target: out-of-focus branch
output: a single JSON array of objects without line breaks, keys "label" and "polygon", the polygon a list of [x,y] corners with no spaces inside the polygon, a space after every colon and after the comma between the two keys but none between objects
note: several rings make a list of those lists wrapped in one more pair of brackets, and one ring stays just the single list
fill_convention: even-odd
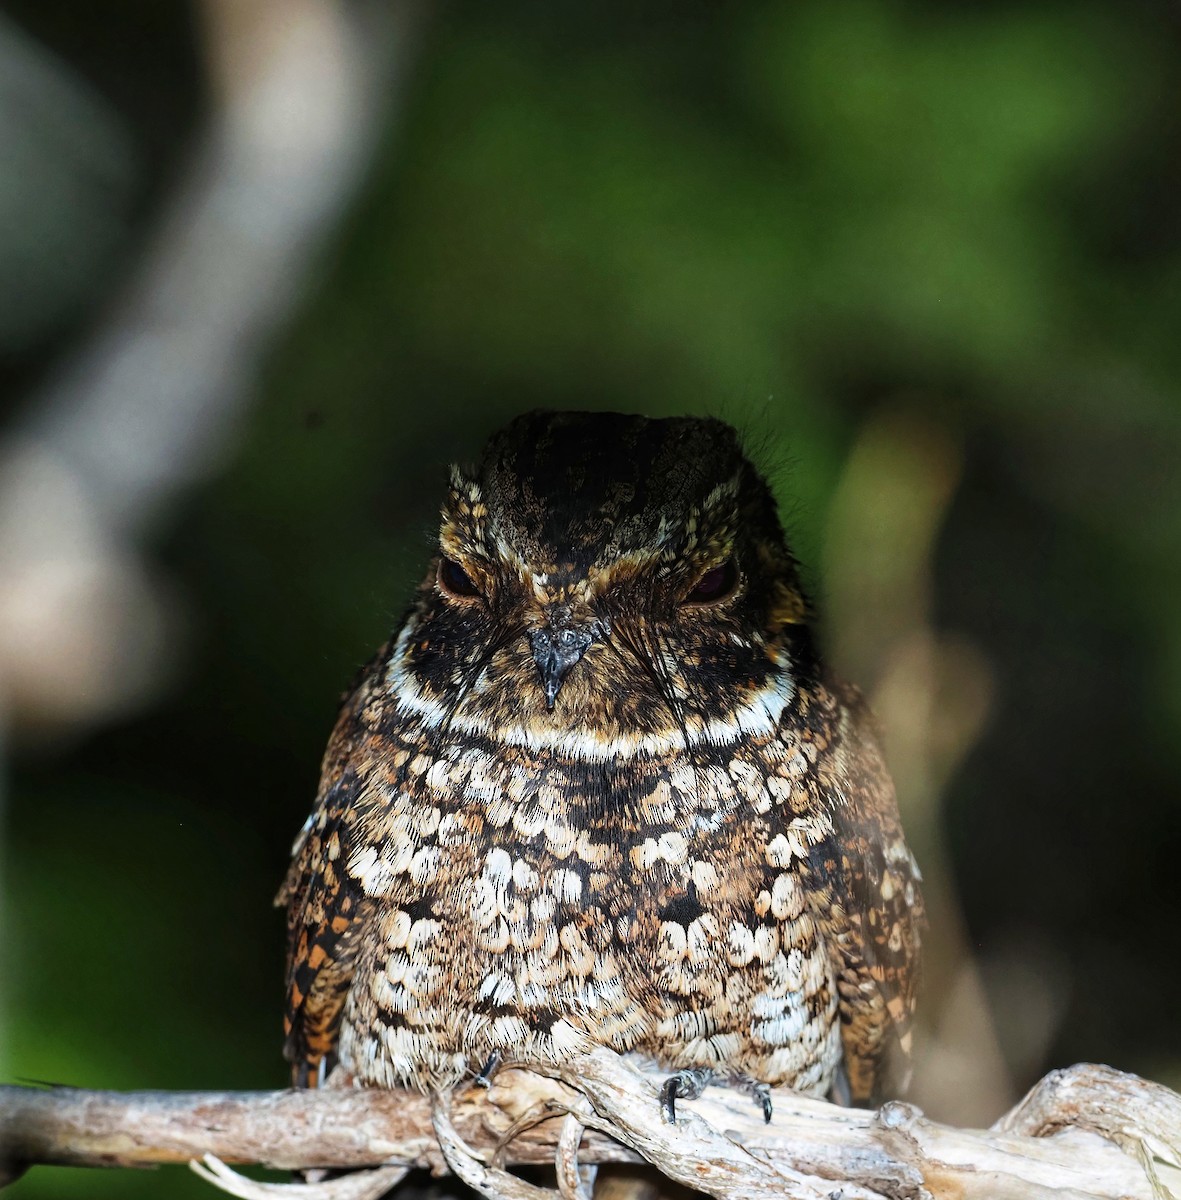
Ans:
[{"label": "out-of-focus branch", "polygon": [[[1010,1103],[1015,1095],[956,894],[942,834],[941,805],[947,782],[977,740],[991,704],[992,672],[983,654],[965,639],[935,626],[934,556],[938,537],[959,483],[962,451],[955,436],[933,419],[905,405],[886,405],[863,422],[830,511],[827,557],[828,608],[834,659],[840,671],[869,688],[871,704],[883,725],[886,750],[908,838],[922,871],[931,927],[924,936],[924,981],[915,1058],[916,1099],[947,1119],[973,1124]],[[1032,1006],[1021,1016],[1033,1037],[1048,1026],[1048,1015]]]},{"label": "out-of-focus branch", "polygon": [[[379,1195],[407,1166],[453,1171],[498,1200],[521,1200],[546,1194],[507,1171],[507,1165],[559,1161],[558,1179],[568,1200],[585,1192],[580,1174],[592,1163],[648,1161],[670,1178],[724,1200],[841,1197],[845,1200],[914,1200],[918,1197],[999,1198],[1158,1197],[1181,1180],[1181,1098],[1167,1089],[1105,1067],[1082,1065],[1054,1073],[991,1130],[959,1130],[929,1121],[910,1105],[892,1103],[879,1112],[845,1109],[783,1090],[775,1092],[773,1121],[767,1126],[748,1097],[720,1088],[682,1107],[675,1128],[662,1121],[656,1081],[608,1050],[598,1049],[546,1078],[524,1070],[503,1071],[489,1092],[472,1087],[446,1101],[387,1091],[332,1087],[314,1092],[228,1093],[113,1093],[61,1089],[0,1088],[0,1157],[13,1164],[134,1165],[202,1159],[201,1173],[238,1195],[330,1200]],[[305,1185],[258,1184],[227,1169],[225,1161],[262,1163],[276,1167],[384,1167],[384,1174]]]},{"label": "out-of-focus branch", "polygon": [[360,180],[378,132],[396,119],[389,97],[406,73],[424,0],[207,0],[202,7],[214,106],[203,135],[130,284],[95,333],[37,398],[0,452],[0,709],[51,728],[99,719],[140,701],[166,664],[166,608],[137,551],[136,540],[157,521],[178,489],[207,474],[223,454],[249,400],[259,361],[301,294],[302,283]]}]

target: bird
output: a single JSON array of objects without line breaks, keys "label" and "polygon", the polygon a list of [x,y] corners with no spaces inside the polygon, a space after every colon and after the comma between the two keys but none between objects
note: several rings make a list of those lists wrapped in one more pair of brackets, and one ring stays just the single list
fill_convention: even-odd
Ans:
[{"label": "bird", "polygon": [[295,1087],[318,1087],[337,1066],[360,1085],[438,1092],[488,1078],[500,1065],[561,1064],[601,1045],[670,1073],[660,1095],[665,1120],[676,1121],[675,1103],[712,1083],[746,1088],[771,1117],[770,1086],[864,1106],[903,1088],[908,1071],[924,918],[920,871],[906,842],[877,727],[859,691],[832,676],[821,657],[814,613],[770,490],[731,426],[715,418],[537,410],[517,417],[490,437],[476,465],[450,470],[436,549],[402,624],[346,693],[323,759],[319,789],[276,903],[287,906],[286,1050]]}]

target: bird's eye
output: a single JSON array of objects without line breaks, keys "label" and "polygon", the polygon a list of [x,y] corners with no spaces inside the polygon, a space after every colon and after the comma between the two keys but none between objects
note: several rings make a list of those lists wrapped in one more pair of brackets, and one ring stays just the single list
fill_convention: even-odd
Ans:
[{"label": "bird's eye", "polygon": [[459,563],[452,559],[445,557],[440,560],[437,577],[440,588],[446,594],[456,598],[474,598],[482,595],[480,589],[467,572]]},{"label": "bird's eye", "polygon": [[738,584],[738,571],[734,560],[730,559],[704,573],[685,597],[684,602],[688,604],[709,604],[717,602],[729,596]]}]

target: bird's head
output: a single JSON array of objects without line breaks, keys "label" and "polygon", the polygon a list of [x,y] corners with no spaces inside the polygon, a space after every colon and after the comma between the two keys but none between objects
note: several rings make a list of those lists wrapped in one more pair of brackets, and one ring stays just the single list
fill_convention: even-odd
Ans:
[{"label": "bird's head", "polygon": [[723,744],[772,725],[794,694],[797,672],[811,667],[806,603],[769,489],[740,448],[735,431],[719,420],[700,418],[655,419],[607,413],[535,412],[519,417],[491,438],[476,468],[453,470],[441,524],[439,547],[390,662],[390,683],[399,702],[459,732],[590,759],[690,745]]}]

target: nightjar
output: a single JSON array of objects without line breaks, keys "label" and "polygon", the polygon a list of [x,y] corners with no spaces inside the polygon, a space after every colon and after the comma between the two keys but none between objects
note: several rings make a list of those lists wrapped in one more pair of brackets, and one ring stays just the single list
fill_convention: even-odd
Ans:
[{"label": "nightjar", "polygon": [[436,554],[400,629],[368,666],[343,706],[327,749],[315,808],[298,837],[280,901],[288,910],[287,1051],[297,1085],[314,1086],[337,1061],[361,1084],[442,1089],[498,1064],[560,1061],[595,1043],[638,1054],[677,1074],[665,1091],[666,1108],[712,1075],[868,1103],[892,1085],[886,1063],[907,1061],[923,912],[918,870],[902,834],[893,787],[861,695],[825,673],[809,626],[810,610],[770,492],[726,424],[712,419],[533,412],[494,434],[474,470],[452,470]]}]

